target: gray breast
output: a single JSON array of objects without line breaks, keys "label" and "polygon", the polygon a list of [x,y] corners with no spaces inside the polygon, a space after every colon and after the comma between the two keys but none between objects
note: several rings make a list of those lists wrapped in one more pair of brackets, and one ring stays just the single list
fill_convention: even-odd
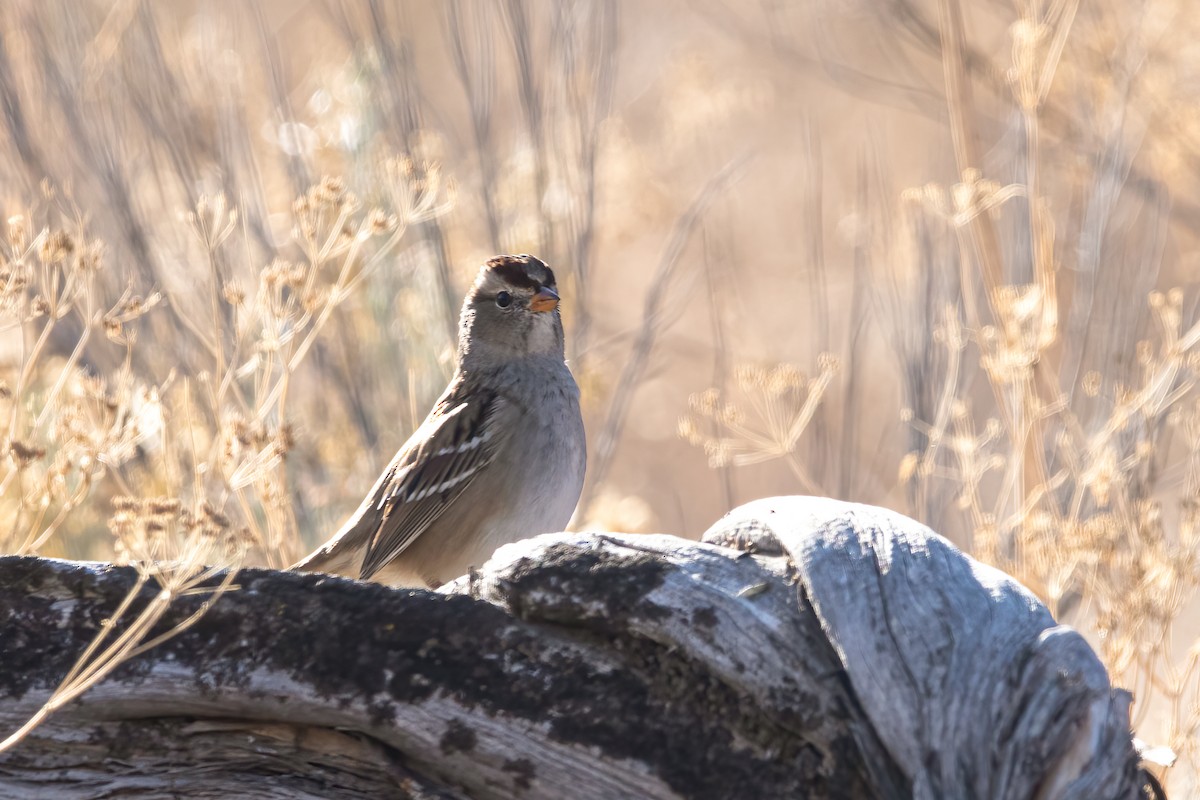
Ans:
[{"label": "gray breast", "polygon": [[512,445],[502,457],[506,463],[506,478],[514,493],[533,518],[539,515],[531,509],[540,509],[546,518],[541,520],[526,518],[527,522],[546,531],[561,530],[574,510],[582,487],[586,457],[584,434],[577,389],[564,365],[559,364],[557,373],[537,385],[530,394],[538,398],[536,402],[518,409]]}]

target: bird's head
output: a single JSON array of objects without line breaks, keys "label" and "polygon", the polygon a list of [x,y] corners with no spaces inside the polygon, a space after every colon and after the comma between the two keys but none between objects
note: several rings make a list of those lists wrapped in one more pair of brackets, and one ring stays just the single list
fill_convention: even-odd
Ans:
[{"label": "bird's head", "polygon": [[499,255],[484,264],[464,302],[459,326],[459,364],[466,367],[513,360],[532,355],[563,355],[564,341],[555,277],[550,268],[533,255]]}]

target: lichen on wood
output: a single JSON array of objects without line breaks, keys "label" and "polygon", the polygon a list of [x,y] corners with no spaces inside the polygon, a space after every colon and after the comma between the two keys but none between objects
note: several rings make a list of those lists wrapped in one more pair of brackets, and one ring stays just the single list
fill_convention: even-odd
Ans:
[{"label": "lichen on wood", "polygon": [[[0,795],[76,798],[126,792],[147,796],[543,798],[692,797],[1140,797],[1143,780],[1128,733],[1127,694],[1113,688],[1091,649],[1013,581],[974,562],[917,523],[879,509],[808,498],[777,498],[737,509],[698,543],[664,535],[551,534],[502,548],[485,566],[436,593],[394,589],[329,577],[250,569],[193,627],[129,662],[0,758]],[[15,728],[44,700],[135,580],[127,568],[30,558],[2,558],[0,573],[0,725]],[[171,625],[196,609],[186,597],[162,624]]]}]

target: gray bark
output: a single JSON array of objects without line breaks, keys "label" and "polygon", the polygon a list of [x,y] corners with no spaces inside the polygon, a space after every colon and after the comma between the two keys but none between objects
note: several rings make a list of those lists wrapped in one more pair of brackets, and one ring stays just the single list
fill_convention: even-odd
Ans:
[{"label": "gray bark", "polygon": [[[325,576],[250,570],[191,628],[119,669],[0,758],[0,797],[499,798],[901,798],[1138,798],[1147,793],[1128,729],[1129,694],[1112,687],[1100,662],[1078,633],[1056,624],[1041,603],[1011,579],[970,559],[921,525],[882,509],[811,498],[761,500],[730,513],[697,542],[662,535],[552,534],[502,548],[480,571],[436,592],[396,590]],[[131,569],[11,556],[0,560],[0,734],[18,726],[39,707],[134,582]],[[200,598],[180,600],[168,625],[194,611]]]}]

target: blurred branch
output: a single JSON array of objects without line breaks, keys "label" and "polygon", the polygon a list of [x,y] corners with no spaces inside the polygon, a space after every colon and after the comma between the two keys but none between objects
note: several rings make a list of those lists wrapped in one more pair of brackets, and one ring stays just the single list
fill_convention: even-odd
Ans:
[{"label": "blurred branch", "polygon": [[9,56],[9,46],[4,36],[0,34],[0,105],[3,109],[3,116],[10,140],[17,151],[19,172],[24,176],[27,182],[27,188],[34,186],[49,175],[33,142],[22,99],[17,89],[12,62]]},{"label": "blurred branch", "polygon": [[[540,249],[548,253],[556,253],[554,229],[546,215],[544,205],[548,183],[547,152],[545,136],[543,88],[538,78],[538,70],[534,60],[534,52],[542,52],[533,44],[530,17],[525,0],[507,0],[503,6],[506,25],[512,47],[517,80],[519,101],[534,162],[534,185],[533,212],[538,221]],[[550,47],[558,46],[557,37],[552,37]]]},{"label": "blurred branch", "polygon": [[817,35],[812,37],[819,57],[810,56],[797,44],[786,37],[785,32],[772,25],[762,28],[749,22],[723,0],[692,0],[693,7],[705,18],[722,32],[733,32],[753,46],[756,52],[768,52],[794,69],[823,73],[831,82],[858,97],[879,104],[917,113],[930,119],[941,120],[945,119],[945,103],[941,95],[927,87],[899,82],[895,78],[873,75],[833,57],[823,36]]},{"label": "blurred branch", "polygon": [[495,77],[492,27],[489,21],[490,5],[486,3],[470,2],[471,11],[464,14],[464,0],[453,0],[445,4],[446,25],[456,72],[468,103],[476,153],[479,160],[481,180],[481,191],[492,251],[501,253],[500,221],[495,199],[497,167],[491,124]]},{"label": "blurred branch", "polygon": [[585,515],[597,488],[604,483],[634,394],[645,373],[645,369],[658,337],[663,332],[662,321],[663,305],[670,290],[684,250],[694,230],[715,198],[738,178],[749,159],[747,154],[730,161],[709,179],[687,209],[676,221],[645,298],[641,326],[632,346],[632,351],[621,373],[614,390],[605,422],[596,438],[597,443],[589,470],[588,482],[577,514]]},{"label": "blurred branch", "polygon": [[[855,208],[859,223],[854,234],[854,259],[851,300],[848,316],[843,361],[846,366],[846,378],[842,387],[844,402],[837,404],[841,431],[840,442],[836,450],[840,466],[839,497],[843,499],[856,499],[859,493],[855,484],[866,474],[879,474],[877,470],[865,470],[855,463],[857,454],[862,453],[860,425],[871,420],[871,415],[862,414],[864,394],[869,382],[870,361],[864,351],[864,333],[869,326],[870,268],[871,256],[861,220],[869,218],[871,203],[871,167],[874,163],[865,153],[859,156],[856,174],[856,189]],[[885,448],[869,448],[864,452],[875,453],[877,459]],[[887,196],[880,192],[878,196]]]},{"label": "blurred branch", "polygon": [[[972,83],[966,70],[964,53],[965,47],[961,6],[957,0],[938,0],[941,23],[940,29],[942,38],[941,52],[951,136],[959,175],[964,175],[971,169],[982,171],[983,166],[975,126],[975,107],[972,92]],[[992,310],[991,322],[998,322],[995,306],[995,292],[1004,281],[998,238],[988,214],[975,214],[970,223],[971,239],[983,276],[983,295]],[[976,329],[986,322],[980,319],[968,319],[968,323]]]},{"label": "blurred branch", "polygon": [[[719,223],[706,222],[701,229],[703,240],[703,264],[710,322],[711,326],[713,367],[711,383],[720,393],[726,390],[731,367],[726,318],[728,305],[726,298],[730,296],[729,278],[732,265],[737,262],[728,243],[731,238],[726,217]],[[735,502],[734,482],[732,464],[723,463],[716,467],[722,492],[722,507],[732,507]],[[709,420],[710,436],[715,437],[720,434],[719,425],[716,420]]]},{"label": "blurred branch", "polygon": [[[563,50],[566,96],[572,111],[570,122],[573,126],[578,173],[582,186],[576,189],[581,201],[570,205],[571,239],[569,245],[570,266],[576,278],[574,292],[577,300],[572,351],[579,356],[586,354],[591,332],[592,307],[591,290],[591,261],[597,209],[597,167],[600,127],[609,115],[617,72],[618,24],[618,6],[614,0],[593,0],[588,9],[591,13],[571,21]],[[567,6],[560,6],[559,14],[565,17],[569,12]]]},{"label": "blurred branch", "polygon": [[[411,43],[404,35],[408,27],[390,18],[403,12],[393,5],[375,0],[330,0],[329,14],[334,24],[346,43],[362,61],[378,96],[382,101],[379,108],[383,135],[394,144],[394,150],[421,161],[425,155],[418,150],[423,114],[423,104],[419,86],[420,77],[411,52]],[[459,295],[453,284],[448,247],[439,219],[433,218],[414,224],[412,229],[432,258],[432,277],[440,307],[447,345],[457,340]],[[365,43],[370,43],[369,51],[363,52]]]},{"label": "blurred branch", "polygon": [[[831,317],[832,302],[825,248],[826,220],[824,202],[824,169],[820,134],[812,120],[807,119],[804,129],[803,152],[803,179],[800,184],[800,201],[801,217],[798,224],[803,232],[800,237],[806,269],[812,289],[807,291],[810,352],[812,358],[835,349]],[[820,425],[810,432],[807,443],[810,456],[807,460],[819,476],[830,474],[833,455],[831,445],[833,432],[841,424],[853,424],[839,413],[837,421],[830,425]],[[828,420],[840,410],[828,404],[822,410]],[[847,463],[851,460],[848,452],[843,451],[843,462]],[[855,321],[852,316],[845,321],[853,328]],[[846,494],[839,492],[837,496],[846,500]]]},{"label": "blurred branch", "polygon": [[[271,107],[275,112],[272,121],[278,130],[284,125],[294,126],[297,120],[291,105],[291,100],[280,60],[277,41],[267,24],[262,5],[258,3],[251,3],[259,38],[259,47],[270,93]],[[296,196],[303,194],[312,183],[313,179],[301,147],[294,146],[289,149],[282,150],[291,184],[291,195]],[[293,132],[285,135],[294,139],[298,136]]]}]

